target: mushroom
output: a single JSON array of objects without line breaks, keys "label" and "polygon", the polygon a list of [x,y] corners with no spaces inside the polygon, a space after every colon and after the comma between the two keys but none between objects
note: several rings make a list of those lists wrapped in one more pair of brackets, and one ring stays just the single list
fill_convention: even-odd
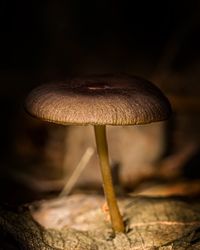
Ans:
[{"label": "mushroom", "polygon": [[78,78],[71,78],[63,82],[52,83],[42,85],[33,90],[27,97],[25,106],[27,111],[33,116],[41,119],[47,121],[65,125],[93,125],[94,127],[98,155],[99,157],[103,182],[104,191],[108,206],[112,225],[114,232],[125,232],[123,220],[118,207],[112,180],[111,172],[108,155],[108,149],[106,135],[106,125],[127,125],[144,124],[164,120],[168,118],[171,112],[171,107],[168,100],[157,87],[148,81],[141,78],[130,76],[122,76],[104,75],[102,76],[94,76]]}]

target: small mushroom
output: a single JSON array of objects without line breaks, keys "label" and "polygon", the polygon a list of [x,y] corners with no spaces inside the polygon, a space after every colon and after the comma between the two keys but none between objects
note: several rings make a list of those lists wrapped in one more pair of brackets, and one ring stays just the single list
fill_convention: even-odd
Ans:
[{"label": "small mushroom", "polygon": [[167,99],[158,88],[151,83],[141,78],[130,76],[120,76],[104,75],[102,76],[95,76],[69,79],[63,82],[53,83],[39,86],[30,93],[26,100],[26,109],[31,115],[46,121],[52,122],[65,125],[93,125],[94,127],[98,156],[99,155],[104,190],[110,214],[112,226],[114,232],[125,232],[123,220],[118,207],[114,190],[108,156],[108,149],[106,135],[106,125],[127,125],[144,124],[164,120],[168,118],[171,112],[171,107]]}]

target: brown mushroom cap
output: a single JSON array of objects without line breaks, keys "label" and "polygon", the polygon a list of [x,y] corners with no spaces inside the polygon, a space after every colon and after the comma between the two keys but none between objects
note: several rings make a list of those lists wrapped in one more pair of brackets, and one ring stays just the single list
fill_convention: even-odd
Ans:
[{"label": "brown mushroom cap", "polygon": [[25,106],[27,110],[31,115],[44,120],[60,124],[64,124],[85,125],[89,124],[96,125],[123,125],[144,124],[152,122],[164,120],[168,118],[171,112],[171,107],[167,99],[158,88],[148,81],[137,77],[127,76],[115,76],[108,75],[104,76],[95,76],[69,79],[64,82],[52,83],[39,86],[31,92],[27,98]]}]

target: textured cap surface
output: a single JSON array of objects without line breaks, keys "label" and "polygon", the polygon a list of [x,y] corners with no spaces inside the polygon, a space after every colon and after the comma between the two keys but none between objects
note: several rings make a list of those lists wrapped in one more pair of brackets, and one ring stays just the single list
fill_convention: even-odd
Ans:
[{"label": "textured cap surface", "polygon": [[144,124],[156,121],[164,120],[168,118],[171,112],[171,108],[167,99],[158,88],[151,83],[141,78],[129,76],[117,76],[105,75],[103,76],[95,76],[69,79],[64,82],[52,83],[39,86],[31,92],[27,98],[25,106],[27,110],[31,115],[39,118],[45,120],[60,124],[68,124],[85,125],[89,124],[98,125],[123,125]]}]

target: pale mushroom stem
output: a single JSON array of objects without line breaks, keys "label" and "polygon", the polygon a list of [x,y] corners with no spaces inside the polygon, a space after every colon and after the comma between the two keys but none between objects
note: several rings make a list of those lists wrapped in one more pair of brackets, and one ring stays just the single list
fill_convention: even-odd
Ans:
[{"label": "pale mushroom stem", "polygon": [[101,171],[103,182],[104,191],[108,206],[111,219],[112,226],[114,231],[117,232],[124,232],[124,226],[121,214],[118,207],[115,193],[112,179],[111,170],[109,162],[108,153],[108,148],[106,136],[106,127],[103,125],[96,125],[94,126],[96,142],[97,146],[97,150],[100,162]]}]

